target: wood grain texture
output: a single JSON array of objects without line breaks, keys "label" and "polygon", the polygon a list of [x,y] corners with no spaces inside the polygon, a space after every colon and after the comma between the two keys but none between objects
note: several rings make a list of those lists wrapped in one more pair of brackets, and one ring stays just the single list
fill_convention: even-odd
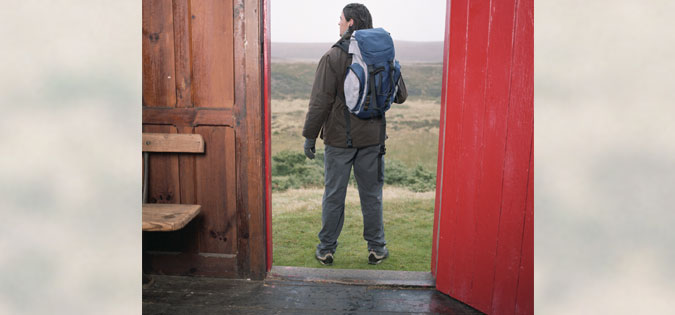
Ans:
[{"label": "wood grain texture", "polygon": [[213,126],[227,126],[234,127],[235,121],[232,109],[192,108],[167,108],[143,107],[142,112],[144,124],[171,125],[180,126],[188,126],[192,127],[208,125]]},{"label": "wood grain texture", "polygon": [[142,227],[143,231],[175,231],[182,228],[195,217],[199,214],[201,207],[200,205],[188,204],[143,204],[142,209]]},{"label": "wood grain texture", "polygon": [[235,108],[237,143],[237,176],[238,188],[237,192],[238,226],[238,266],[242,278],[263,279],[266,272],[266,258],[265,200],[264,191],[265,187],[263,162],[264,156],[263,112],[262,73],[261,19],[260,0],[234,0],[234,11],[235,21],[234,25],[235,79]]},{"label": "wood grain texture", "polygon": [[475,213],[480,225],[475,231],[475,238],[476,248],[469,271],[472,285],[472,290],[469,302],[481,309],[489,309],[491,305],[492,293],[494,281],[495,258],[498,239],[497,234],[499,227],[500,204],[502,191],[503,171],[506,138],[507,112],[509,101],[513,35],[514,31],[515,1],[511,0],[491,1],[487,58],[487,66],[485,80],[486,87],[484,96],[485,110],[479,114],[483,116],[483,126],[481,141],[483,149],[480,156],[481,166],[481,172],[477,180],[478,191],[474,196]]},{"label": "wood grain texture", "polygon": [[443,66],[442,86],[440,115],[438,152],[437,163],[436,185],[435,204],[432,243],[431,270],[432,275],[437,276],[437,267],[439,243],[439,236],[440,232],[439,227],[441,211],[443,185],[444,171],[445,137],[444,139],[446,124],[446,103],[448,91],[446,87],[448,78],[447,73],[448,73],[450,49],[450,22],[451,12],[450,0],[446,1],[446,15],[444,39]]},{"label": "wood grain texture", "polygon": [[534,216],[534,147],[534,143],[532,139],[532,144],[530,156],[528,192],[522,246],[521,260],[519,270],[515,314],[534,314],[534,279],[533,275],[534,267],[534,228],[533,224]]},{"label": "wood grain texture", "polygon": [[475,243],[477,229],[482,228],[481,219],[477,215],[474,202],[478,188],[478,179],[481,174],[481,164],[480,155],[483,148],[481,141],[483,125],[485,78],[487,63],[488,30],[490,9],[488,1],[470,1],[467,10],[467,34],[465,47],[468,51],[465,63],[467,69],[464,74],[465,86],[462,97],[464,108],[458,122],[461,126],[458,145],[460,153],[457,166],[461,168],[456,177],[455,205],[460,221],[452,232],[456,236],[453,250],[454,259],[450,265],[450,271],[454,279],[452,295],[463,301],[470,301],[472,287],[471,268],[475,251],[483,245]]},{"label": "wood grain texture", "polygon": [[[196,177],[196,155],[192,154],[178,154],[179,166],[179,175],[180,197],[181,202],[187,204],[197,204]],[[201,216],[194,220],[196,224],[190,224],[181,230],[184,234],[180,235],[183,244],[182,251],[190,253],[198,253],[199,242],[198,237],[199,229],[202,225]],[[194,127],[179,127],[178,132],[182,134],[195,134]]]},{"label": "wood grain texture", "polygon": [[444,134],[438,136],[444,139],[443,184],[438,210],[439,214],[439,225],[437,271],[437,288],[442,292],[450,295],[452,277],[450,266],[454,257],[453,250],[457,237],[453,232],[458,224],[456,219],[458,211],[456,206],[457,174],[460,167],[459,162],[460,152],[458,143],[462,125],[457,121],[461,116],[464,105],[463,100],[464,82],[466,67],[465,63],[466,55],[467,12],[468,6],[467,0],[453,0],[448,4],[451,5],[449,57],[447,71],[444,75],[446,79],[446,85],[442,87],[444,95],[446,94],[444,106],[445,116]]},{"label": "wood grain texture", "polygon": [[[246,278],[263,279],[272,257],[268,255],[266,215],[270,213],[269,186],[269,162],[264,159],[270,144],[265,138],[266,118],[263,85],[263,5],[257,0],[203,1],[174,0],[173,2],[162,2],[162,11],[148,10],[144,17],[144,25],[157,20],[156,13],[172,22],[166,29],[172,29],[171,58],[154,55],[144,56],[144,65],[155,62],[160,68],[173,68],[175,82],[157,91],[144,88],[144,96],[151,98],[156,95],[173,101],[152,102],[152,106],[143,106],[144,132],[164,133],[201,134],[207,144],[203,154],[193,156],[159,153],[151,155],[149,201],[159,203],[180,203],[181,199],[202,205],[201,215],[179,232],[172,232],[160,237],[153,235],[148,237],[148,249],[174,249],[180,253],[174,256],[151,254],[154,271],[185,272],[192,274],[214,274]],[[206,259],[202,255],[227,255],[227,261]],[[145,0],[144,8],[158,4]],[[184,239],[177,246],[174,241],[178,238]]]},{"label": "wood grain texture", "polygon": [[233,0],[234,24],[234,49],[235,101],[234,109],[236,121],[236,156],[239,157],[236,167],[237,185],[236,199],[237,217],[237,267],[240,277],[245,278],[250,274],[249,224],[247,206],[248,206],[248,179],[245,168],[248,164],[248,158],[245,154],[247,145],[249,131],[246,125],[247,106],[246,101],[246,61],[245,46],[246,36],[245,31],[244,0]]},{"label": "wood grain texture", "polygon": [[255,279],[264,279],[266,274],[266,238],[265,215],[266,211],[265,188],[265,171],[263,162],[265,155],[263,123],[264,123],[263,106],[263,92],[261,88],[263,81],[261,33],[262,29],[261,0],[245,0],[246,36],[245,50],[246,58],[246,101],[247,115],[245,127],[249,128],[249,139],[247,143],[247,152],[248,164],[246,168],[248,179],[248,203],[247,207],[249,212],[250,272],[250,278]]},{"label": "wood grain texture", "polygon": [[197,203],[202,205],[202,220],[198,232],[199,252],[227,254],[236,254],[237,231],[236,210],[237,212],[235,196],[237,188],[236,183],[235,172],[234,129],[226,127],[214,127],[207,126],[195,128],[195,132],[203,136],[208,146],[206,154],[195,156],[195,194]]},{"label": "wood grain texture", "polygon": [[222,277],[229,278],[234,278],[238,277],[236,266],[236,258],[228,255],[226,256],[217,254],[205,253],[200,253],[196,254],[192,253],[160,252],[148,252],[148,259],[147,263],[152,274],[162,274],[192,276]]},{"label": "wood grain texture", "polygon": [[233,52],[233,15],[232,0],[214,1],[194,1],[190,2],[191,36],[191,51],[192,73],[191,90],[194,107],[232,108],[234,99],[233,80],[234,80],[233,65],[234,61]]},{"label": "wood grain texture", "polygon": [[262,8],[263,12],[263,60],[264,82],[263,86],[264,94],[264,131],[265,163],[264,167],[265,185],[265,201],[266,243],[266,253],[267,257],[266,264],[266,271],[269,273],[272,267],[273,250],[272,233],[272,209],[271,198],[272,194],[271,189],[271,99],[271,63],[270,65],[271,56],[270,5],[270,0],[263,0]]},{"label": "wood grain texture", "polygon": [[487,313],[508,314],[516,312],[532,314],[533,270],[532,228],[533,208],[530,204],[533,193],[532,181],[533,97],[533,36],[531,0],[480,1],[476,0],[455,0],[451,3],[450,18],[449,50],[445,51],[441,128],[439,143],[439,174],[435,222],[437,237],[434,242],[437,247],[435,268],[436,285],[439,290]]},{"label": "wood grain texture", "polygon": [[179,134],[157,133],[142,133],[142,148],[143,152],[160,152],[203,153],[205,144],[202,136],[197,134]]},{"label": "wood grain texture", "polygon": [[173,18],[175,62],[175,77],[176,107],[193,107],[191,92],[191,25],[190,0],[173,0]]},{"label": "wood grain texture", "polygon": [[[162,153],[150,154],[149,159],[148,202],[151,203],[180,203],[179,173],[178,158],[178,154]],[[143,125],[143,133],[168,133],[173,134],[177,133],[177,129],[173,126]]]},{"label": "wood grain texture", "polygon": [[[181,201],[188,204],[193,203],[197,203],[196,192],[196,185],[195,162],[195,155],[187,154],[183,155],[179,155],[180,183],[180,191]],[[194,134],[194,127],[181,127],[178,131],[182,134]],[[203,142],[203,136],[196,134],[201,137]]]},{"label": "wood grain texture", "polygon": [[171,0],[159,0],[155,1],[145,0],[142,4],[142,87],[143,93],[142,102],[143,106],[175,106],[176,100],[175,92],[174,49],[174,37],[172,5]]},{"label": "wood grain texture", "polygon": [[[144,8],[161,6],[161,10],[147,10],[143,16],[144,26],[159,20],[172,22],[163,26],[163,30],[172,36],[173,42],[162,49],[171,52],[171,59],[159,54],[144,56],[144,70],[151,63],[161,68],[172,68],[174,82],[157,91],[144,88],[144,103],[156,95],[166,100],[160,103],[153,101],[152,106],[143,106],[143,132],[194,135],[184,137],[202,137],[204,145],[203,154],[154,153],[150,155],[149,201],[155,203],[185,203],[202,205],[201,213],[183,228],[177,231],[160,233],[144,233],[144,241],[148,246],[151,272],[238,277],[249,272],[248,259],[243,267],[246,271],[240,272],[237,265],[238,247],[238,224],[243,221],[248,229],[248,209],[246,204],[238,211],[237,196],[238,157],[236,144],[239,140],[235,128],[237,120],[234,114],[234,67],[233,8],[232,1],[204,1],[178,0],[159,2],[144,0]],[[246,40],[259,40],[260,35],[246,37],[242,34],[241,48],[246,47]],[[249,72],[259,80],[260,65],[256,71]],[[245,112],[247,104],[244,90],[242,106]],[[260,80],[255,87],[261,95]],[[243,64],[246,58],[243,53],[240,58]],[[243,240],[248,248],[248,236]],[[258,117],[260,127],[264,118]],[[239,220],[239,212],[245,220]],[[263,174],[252,173],[251,177]],[[258,152],[262,155],[262,147]]]},{"label": "wood grain texture", "polygon": [[522,250],[522,241],[526,212],[530,158],[530,150],[532,146],[533,132],[533,15],[532,0],[517,0],[516,5],[516,23],[513,50],[514,55],[512,67],[510,104],[508,111],[506,154],[504,164],[504,172],[503,195],[501,207],[500,228],[498,236],[499,241],[497,249],[496,265],[492,307],[492,312],[513,312],[515,308],[517,288]]}]

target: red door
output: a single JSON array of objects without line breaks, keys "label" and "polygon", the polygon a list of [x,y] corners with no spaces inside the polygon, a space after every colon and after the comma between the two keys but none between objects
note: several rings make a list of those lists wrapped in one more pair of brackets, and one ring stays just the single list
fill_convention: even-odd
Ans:
[{"label": "red door", "polygon": [[533,314],[533,45],[533,0],[506,0],[494,1],[472,0],[448,0],[444,58],[444,71],[439,149],[432,263],[432,272],[436,278],[437,289],[486,313],[501,314]]}]

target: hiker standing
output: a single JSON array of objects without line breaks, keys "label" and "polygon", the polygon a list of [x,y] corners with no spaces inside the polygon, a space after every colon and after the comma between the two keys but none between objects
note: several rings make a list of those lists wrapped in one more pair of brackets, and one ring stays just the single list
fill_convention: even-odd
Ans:
[{"label": "hiker standing", "polygon": [[[314,158],[316,137],[320,135],[325,145],[324,159],[325,179],[325,189],[322,202],[322,228],[318,235],[320,241],[314,256],[323,264],[331,265],[344,221],[345,197],[352,167],[357,182],[364,224],[363,234],[368,246],[368,262],[376,265],[388,256],[383,225],[382,204],[382,191],[384,180],[384,160],[386,132],[386,122],[384,113],[392,102],[403,103],[407,97],[407,91],[400,75],[400,67],[394,59],[393,41],[387,32],[382,29],[373,29],[371,15],[363,4],[351,3],[343,8],[339,23],[341,38],[320,60],[316,72],[303,131],[305,155],[310,159]],[[379,51],[388,51],[384,55]]]}]

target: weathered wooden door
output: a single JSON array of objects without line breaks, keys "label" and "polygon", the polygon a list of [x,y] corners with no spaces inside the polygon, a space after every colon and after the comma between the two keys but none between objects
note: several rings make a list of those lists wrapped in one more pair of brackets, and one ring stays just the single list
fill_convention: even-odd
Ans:
[{"label": "weathered wooden door", "polygon": [[244,278],[263,278],[267,267],[265,217],[267,200],[265,176],[268,172],[263,153],[268,145],[264,138],[262,74],[262,3],[257,0],[229,0],[209,1],[187,0],[144,0],[142,29],[143,69],[143,132],[149,132],[201,134],[205,141],[205,154],[199,155],[156,154],[150,160],[149,202],[202,204],[202,213],[185,228],[177,232],[143,234],[147,252],[144,262],[146,269],[157,273],[209,275]]},{"label": "weathered wooden door", "polygon": [[436,278],[437,289],[486,313],[503,314],[533,314],[533,45],[533,0],[506,0],[494,1],[472,0],[448,0],[445,43],[443,87],[432,261],[432,272]]}]

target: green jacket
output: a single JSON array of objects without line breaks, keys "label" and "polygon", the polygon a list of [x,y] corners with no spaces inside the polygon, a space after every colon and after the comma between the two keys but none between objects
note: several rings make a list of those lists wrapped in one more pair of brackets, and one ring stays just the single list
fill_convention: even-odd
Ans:
[{"label": "green jacket", "polygon": [[[345,101],[343,88],[346,71],[351,62],[351,56],[338,47],[334,46],[320,59],[316,72],[302,135],[309,139],[315,139],[320,135],[326,145],[343,148],[347,148],[346,126],[344,113]],[[380,138],[381,118],[363,120],[350,113],[350,131],[353,143],[353,147],[358,148],[379,144]],[[395,98],[394,103],[403,103],[407,97],[407,91],[401,75],[398,92]]]}]

